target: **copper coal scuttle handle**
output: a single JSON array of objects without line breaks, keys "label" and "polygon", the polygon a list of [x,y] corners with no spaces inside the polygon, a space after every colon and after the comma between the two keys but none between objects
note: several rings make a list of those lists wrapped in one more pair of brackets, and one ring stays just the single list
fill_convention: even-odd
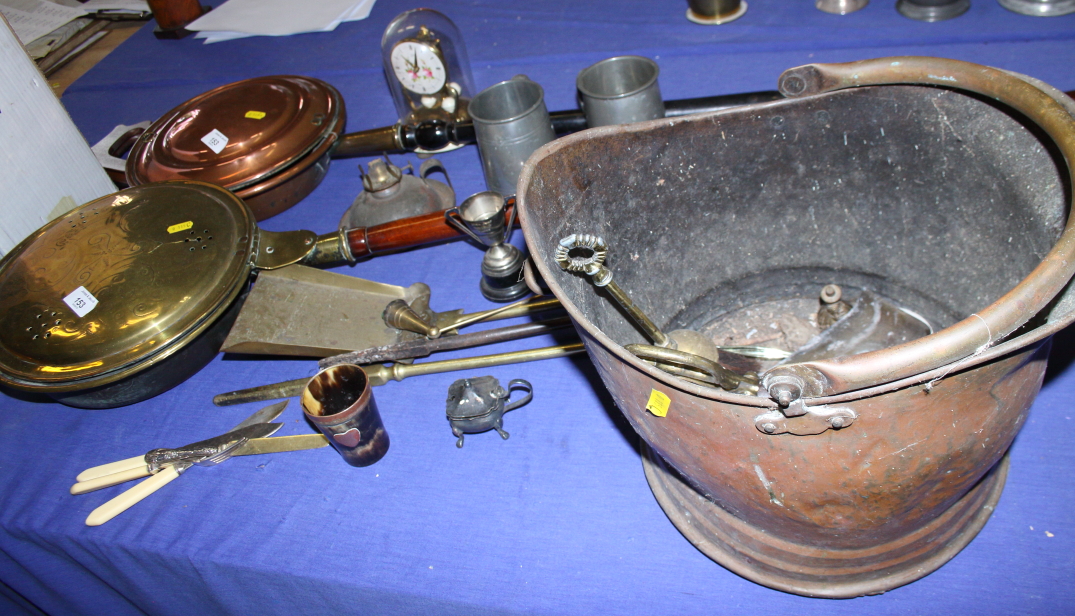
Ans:
[{"label": "copper coal scuttle handle", "polygon": [[[1038,266],[999,301],[934,334],[904,344],[866,354],[797,363],[777,367],[767,371],[762,385],[775,397],[773,389],[795,391],[795,398],[825,397],[899,381],[965,361],[986,360],[983,354],[1044,309],[1064,288],[1075,271],[1075,217],[1069,216],[1062,235]],[[1075,177],[1075,103],[1066,94],[1030,77],[960,61],[920,57],[896,57],[841,64],[807,65],[787,70],[780,76],[779,89],[786,97],[797,98],[851,88],[877,85],[918,84],[965,90],[1003,103],[1022,113],[1051,138],[1063,155],[1069,179]],[[1034,340],[1022,340],[1034,332],[1021,336],[1022,343],[1010,348],[1018,348]],[[1075,207],[1075,201],[1069,203],[1069,214]]]}]

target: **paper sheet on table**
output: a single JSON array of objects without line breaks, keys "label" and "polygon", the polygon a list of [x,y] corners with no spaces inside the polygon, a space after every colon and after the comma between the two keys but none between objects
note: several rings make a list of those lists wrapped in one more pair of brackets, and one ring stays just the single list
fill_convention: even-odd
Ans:
[{"label": "paper sheet on table", "polygon": [[[369,14],[376,0],[355,0],[355,4],[347,14],[341,16],[324,27],[310,32],[328,32],[334,30],[341,22],[365,19]],[[235,31],[200,31],[194,37],[204,39],[207,44],[261,35]]]},{"label": "paper sheet on table", "polygon": [[307,32],[330,31],[343,21],[362,19],[368,16],[375,0],[322,0],[316,3],[304,2],[297,0],[229,0],[187,26],[189,30],[200,31],[199,38],[206,38],[208,42],[258,35],[283,36]]},{"label": "paper sheet on table", "polygon": [[83,17],[72,21],[24,45],[25,50],[35,61],[44,57],[53,50],[62,45],[91,23],[92,19]]},{"label": "paper sheet on table", "polygon": [[88,12],[94,12],[102,10],[121,10],[133,12],[145,12],[150,11],[147,0],[88,0],[81,6]]},{"label": "paper sheet on table", "polygon": [[7,19],[19,40],[25,45],[42,36],[46,35],[74,19],[81,17],[86,13],[85,9],[65,6],[44,0],[0,0],[0,11]]}]

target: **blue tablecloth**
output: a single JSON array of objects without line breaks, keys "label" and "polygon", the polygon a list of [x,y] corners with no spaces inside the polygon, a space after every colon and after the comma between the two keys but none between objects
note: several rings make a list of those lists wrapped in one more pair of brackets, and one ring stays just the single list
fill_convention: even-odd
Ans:
[{"label": "blue tablecloth", "polygon": [[[217,408],[209,400],[216,393],[314,374],[315,361],[221,356],[175,390],[131,407],[99,411],[78,410],[5,389],[0,400],[0,612],[67,614],[510,614],[1040,614],[1075,612],[1075,472],[1071,335],[1061,335],[1054,346],[1051,372],[1011,453],[1011,472],[1002,499],[986,529],[952,561],[924,579],[878,596],[842,601],[801,598],[756,585],[713,563],[680,535],[657,505],[643,476],[637,442],[586,357],[481,370],[502,380],[525,377],[536,387],[534,402],[505,418],[511,440],[476,434],[457,450],[443,415],[447,387],[459,374],[416,377],[374,390],[393,445],[382,462],[362,470],[349,467],[330,449],[246,458],[192,471],[102,527],[85,527],[86,514],[127,486],[79,496],[67,494],[76,475],[87,467],[221,433],[259,406]],[[1026,73],[1064,90],[1075,89],[1075,15],[1039,19],[1010,13],[991,0],[978,0],[958,19],[931,24],[911,21],[880,0],[847,17],[821,13],[808,1],[750,0],[747,15],[732,24],[707,28],[685,20],[685,2],[451,1],[434,2],[463,32],[478,89],[522,73],[543,85],[550,110],[574,108],[576,72],[599,60],[624,53],[653,57],[661,65],[660,86],[666,99],[774,89],[779,73],[795,65],[907,54],[952,57]],[[333,32],[202,45],[197,39],[157,40],[146,26],[68,90],[63,101],[90,144],[117,125],[149,119],[214,86],[258,75],[299,74],[326,79],[344,94],[350,131],[389,125],[397,119],[380,64],[380,37],[389,20],[411,4],[380,0],[365,21],[343,24]],[[398,285],[428,282],[435,310],[489,308],[477,291],[481,250],[457,242],[385,256],[335,271]],[[331,231],[360,188],[359,160],[335,160],[324,182],[298,206],[262,224],[265,229]],[[485,188],[475,147],[441,155],[460,198]],[[293,400],[279,435],[311,431]],[[487,349],[492,352],[549,344],[552,339],[533,339]],[[418,162],[414,156],[398,156],[395,163]]]}]

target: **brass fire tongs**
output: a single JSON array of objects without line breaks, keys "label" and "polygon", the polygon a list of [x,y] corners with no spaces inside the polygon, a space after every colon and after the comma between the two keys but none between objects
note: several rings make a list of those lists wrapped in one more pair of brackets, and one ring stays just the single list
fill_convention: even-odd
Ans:
[{"label": "brass fire tongs", "polygon": [[[455,349],[516,339],[551,332],[571,324],[566,317],[467,334],[440,337],[444,330],[429,322],[403,300],[393,300],[381,316],[388,326],[426,335],[426,339],[415,340],[342,354],[320,360],[319,367],[323,369],[344,363],[363,364],[372,361],[396,361],[392,365],[380,364],[363,365],[370,386],[380,386],[392,380],[399,381],[410,376],[465,370],[569,356],[584,351],[582,342],[520,351],[416,364],[403,363],[399,361],[436,351]],[[214,403],[221,406],[288,397],[299,395],[309,380],[309,376],[297,379],[225,393],[214,397]],[[450,322],[452,330],[467,324],[509,313],[516,309],[548,303],[539,298],[523,300],[496,309],[462,316]]]},{"label": "brass fire tongs", "polygon": [[[555,298],[538,298],[469,314],[461,310],[435,311],[430,308],[431,291],[425,283],[415,283],[405,288],[298,265],[291,266],[260,273],[222,347],[223,352],[300,356],[327,357],[358,350],[384,347],[422,339],[431,349],[423,352],[421,343],[404,354],[388,355],[351,362],[365,363],[423,356],[435,351],[485,344],[486,334],[448,342],[447,338],[459,338],[458,331],[474,323],[545,313],[561,308]],[[518,337],[538,334],[521,332]],[[503,327],[496,335],[505,334]]]},{"label": "brass fire tongs", "polygon": [[624,348],[641,359],[653,363],[662,370],[695,383],[710,386],[718,386],[726,390],[752,394],[758,391],[759,378],[753,373],[739,374],[717,363],[720,350],[773,358],[782,358],[781,351],[762,347],[719,347],[703,335],[692,330],[680,329],[665,334],[630,298],[614,280],[612,271],[603,265],[609,248],[601,237],[588,234],[574,234],[560,240],[553,257],[564,271],[584,274],[590,277],[594,285],[605,289],[654,344],[628,344]]},{"label": "brass fire tongs", "polygon": [[[390,366],[383,364],[376,364],[361,366],[368,376],[368,383],[372,386],[379,386],[393,380],[397,381],[413,376],[481,368],[570,356],[585,351],[581,342],[567,344],[520,351],[447,360],[410,364],[396,363]],[[219,395],[213,398],[214,405],[223,406],[296,396],[300,394],[311,378],[305,377],[279,383],[240,390]]]},{"label": "brass fire tongs", "polygon": [[[758,388],[758,376],[752,373],[740,375],[719,364],[718,359],[721,351],[765,359],[782,359],[789,354],[778,349],[754,346],[718,346],[698,332],[682,329],[664,334],[612,279],[612,272],[602,264],[608,249],[601,238],[589,235],[574,235],[562,240],[557,250],[557,260],[564,269],[589,275],[597,286],[606,288],[656,345],[632,344],[624,347],[641,359],[652,362],[665,371],[695,383],[753,394]],[[364,365],[371,387],[412,376],[526,362],[566,356],[582,352],[584,348],[581,342],[529,350],[416,364],[399,363],[403,359],[436,351],[461,348],[544,333],[571,324],[566,318],[442,338],[445,329],[438,319],[430,319],[403,300],[393,300],[384,311],[383,320],[388,326],[425,335],[425,339],[409,341],[342,354],[320,360],[321,369],[342,363],[365,364],[372,361],[396,361],[393,365],[378,364]],[[221,406],[294,396],[300,394],[310,377],[297,379],[220,394],[214,398],[214,403]],[[473,315],[459,315],[446,327],[457,328],[474,321],[489,319],[528,305],[540,304],[543,308],[556,306],[556,299],[523,301]]]}]

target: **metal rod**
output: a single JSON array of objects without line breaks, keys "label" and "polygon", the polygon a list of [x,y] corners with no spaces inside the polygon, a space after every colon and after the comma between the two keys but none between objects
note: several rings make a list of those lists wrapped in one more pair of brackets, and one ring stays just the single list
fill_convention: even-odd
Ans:
[{"label": "metal rod", "polygon": [[[657,347],[669,347],[671,342],[667,335],[631,300],[629,296],[615,281],[611,280],[611,272],[602,265],[603,272],[599,272],[592,277],[597,286],[603,286],[653,342]],[[598,282],[604,271],[608,273],[608,279],[603,284]]]},{"label": "metal rod", "polygon": [[393,361],[427,356],[434,352],[462,349],[508,341],[545,334],[570,325],[570,319],[566,317],[504,327],[477,332],[438,338],[434,340],[426,339],[419,339],[341,354],[320,360],[319,365],[321,369],[345,363],[358,364]]},{"label": "metal rod", "polygon": [[741,389],[752,395],[758,391],[758,375],[751,373],[740,375],[708,358],[676,350],[641,344],[629,344],[624,348],[641,359],[656,362],[659,368],[674,375],[684,377],[718,386],[729,391]]},{"label": "metal rod", "polygon": [[564,345],[490,355],[415,364],[404,364],[398,363],[388,366],[381,364],[363,367],[366,371],[371,385],[380,385],[392,380],[399,381],[407,377],[520,363],[564,357],[585,351],[583,343],[577,342]]},{"label": "metal rod", "polygon": [[560,239],[555,250],[554,259],[563,270],[578,273],[582,273],[590,277],[595,286],[606,288],[615,301],[619,304],[652,341],[656,346],[675,348],[674,342],[631,300],[629,296],[613,279],[613,273],[604,263],[608,250],[608,245],[600,236],[589,234],[573,234]]},{"label": "metal rod", "polygon": [[287,381],[229,392],[215,396],[213,401],[216,406],[226,406],[258,401],[264,401],[298,396],[309,381],[311,376]]},{"label": "metal rod", "polygon": [[[414,124],[402,124],[343,135],[332,154],[334,158],[375,155],[382,153],[407,152],[417,149],[436,151],[451,145],[462,145],[476,143],[476,135],[471,121],[465,121],[452,123],[436,120],[429,120]],[[761,102],[767,102],[784,98],[778,91],[761,91],[757,92],[713,96],[665,101],[665,117],[677,117],[697,113],[701,113]],[[550,121],[557,136],[580,131],[587,128],[586,118],[581,110],[564,110],[550,113]]]},{"label": "metal rod", "polygon": [[440,328],[442,333],[460,328],[478,322],[488,320],[499,320],[528,315],[533,313],[563,308],[558,299],[554,297],[546,297],[544,298],[534,298],[526,299],[501,307],[473,313],[460,315],[453,320],[449,319],[437,319],[437,324]]},{"label": "metal rod", "polygon": [[[363,367],[367,374],[371,386],[382,385],[391,380],[399,381],[410,376],[414,376],[496,366],[570,356],[584,351],[584,345],[580,342],[563,345],[474,357],[413,364],[395,364],[390,367],[383,364],[374,364]],[[220,394],[213,399],[214,405],[223,406],[297,396],[302,392],[311,377],[308,377]]]}]

